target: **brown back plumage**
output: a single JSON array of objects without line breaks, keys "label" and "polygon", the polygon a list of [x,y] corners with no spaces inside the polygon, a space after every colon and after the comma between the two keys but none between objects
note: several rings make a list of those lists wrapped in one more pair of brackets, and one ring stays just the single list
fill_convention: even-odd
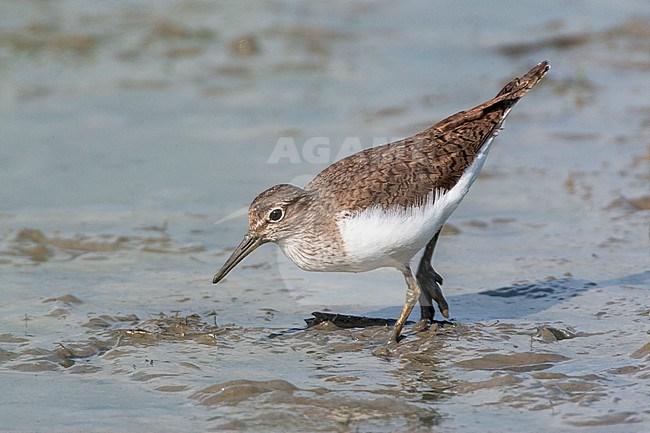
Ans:
[{"label": "brown back plumage", "polygon": [[424,131],[402,140],[362,151],[336,162],[321,172],[305,189],[324,199],[338,209],[356,211],[378,205],[384,207],[395,205],[406,207],[423,200],[435,189],[450,189],[472,163],[480,149],[487,140],[496,134],[509,110],[523,96],[536,85],[549,69],[548,61],[537,65],[522,77],[509,82],[494,98],[474,108],[454,114]]}]

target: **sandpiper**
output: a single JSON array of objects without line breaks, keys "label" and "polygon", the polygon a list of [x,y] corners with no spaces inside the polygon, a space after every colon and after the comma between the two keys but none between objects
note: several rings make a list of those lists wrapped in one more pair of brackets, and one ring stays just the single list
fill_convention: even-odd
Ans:
[{"label": "sandpiper", "polygon": [[[464,197],[481,170],[493,139],[502,127],[505,118],[517,101],[535,86],[551,67],[546,60],[538,64],[522,77],[513,79],[492,99],[469,110],[456,113],[414,136],[356,153],[329,166],[303,188],[287,184],[276,185],[259,194],[250,205],[248,233],[213,279],[215,285],[244,258],[263,243],[274,242],[299,267],[308,271],[361,272],[390,266],[401,271],[407,283],[406,301],[390,335],[389,344],[397,342],[403,327],[416,302],[420,302],[422,320],[426,326],[434,317],[432,299],[436,302],[443,316],[449,318],[448,305],[441,291],[442,278],[432,267],[431,260],[442,226]],[[424,252],[414,277],[411,267],[412,258],[423,248]]]}]

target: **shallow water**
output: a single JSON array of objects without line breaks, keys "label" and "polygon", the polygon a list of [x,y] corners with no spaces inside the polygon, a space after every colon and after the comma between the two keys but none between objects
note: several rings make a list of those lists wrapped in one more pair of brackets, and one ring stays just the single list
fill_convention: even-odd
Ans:
[{"label": "shallow water", "polygon": [[[577,1],[542,10],[537,2],[442,2],[434,9],[429,2],[329,2],[321,4],[176,1],[142,2],[6,1],[0,4],[0,278],[3,300],[0,310],[0,431],[464,431],[537,431],[646,431],[649,420],[650,350],[650,256],[648,239],[650,160],[650,26],[644,2]],[[358,275],[305,273],[294,266],[271,244],[258,250],[216,287],[210,280],[245,231],[246,221],[241,212],[258,192],[280,181],[304,184],[330,162],[361,148],[409,135],[452,113],[489,99],[507,80],[548,57],[553,68],[541,84],[518,104],[492,149],[483,172],[441,238],[435,259],[453,320],[423,332],[408,330],[394,357],[373,356],[389,334],[384,326],[345,329],[326,322],[307,329],[304,321],[315,310],[382,318],[396,318],[404,297],[404,284],[398,272],[386,269]]]}]

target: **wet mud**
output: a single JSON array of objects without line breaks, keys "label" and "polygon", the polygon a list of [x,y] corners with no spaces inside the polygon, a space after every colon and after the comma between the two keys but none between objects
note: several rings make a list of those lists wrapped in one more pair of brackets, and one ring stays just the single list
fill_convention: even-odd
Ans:
[{"label": "wet mud", "polygon": [[[608,315],[633,317],[629,323],[606,319],[597,309],[616,286],[581,282],[567,278],[501,288],[478,293],[478,297],[511,299],[539,305],[540,317],[480,322],[441,322],[419,332],[407,327],[404,340],[386,356],[373,356],[375,350],[383,347],[388,337],[390,320],[318,312],[301,328],[248,327],[219,323],[215,312],[184,314],[154,314],[142,319],[135,314],[111,315],[90,313],[85,301],[71,294],[41,300],[42,316],[29,317],[24,334],[0,334],[0,370],[27,373],[57,372],[66,375],[82,375],[89,380],[117,376],[139,383],[154,392],[172,394],[208,411],[207,428],[213,430],[286,429],[290,431],[365,431],[401,429],[423,432],[448,419],[447,405],[460,405],[460,411],[471,410],[477,400],[499,412],[510,409],[547,413],[571,426],[642,424],[647,414],[634,410],[634,401],[643,398],[646,381],[650,378],[650,349],[643,323],[647,321],[647,306],[609,300]],[[52,343],[43,342],[37,333],[32,333],[30,322],[63,320],[83,333]],[[627,284],[627,299],[648,299],[638,284]],[[540,320],[565,316],[565,309],[580,309],[573,322]],[[637,282],[648,284],[650,274],[636,276]],[[612,399],[617,402],[618,410],[611,410]],[[548,303],[562,298],[555,308]],[[608,416],[593,415],[602,409]],[[608,323],[589,324],[589,319]],[[244,369],[232,368],[239,363]]]}]

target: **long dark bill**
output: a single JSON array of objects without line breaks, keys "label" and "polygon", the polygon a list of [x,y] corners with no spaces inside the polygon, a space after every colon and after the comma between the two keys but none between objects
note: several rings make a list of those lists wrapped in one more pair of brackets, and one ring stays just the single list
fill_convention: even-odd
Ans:
[{"label": "long dark bill", "polygon": [[215,275],[212,282],[215,284],[222,280],[236,265],[254,250],[265,242],[260,238],[247,233],[243,240],[237,248],[233,252],[221,269]]}]

